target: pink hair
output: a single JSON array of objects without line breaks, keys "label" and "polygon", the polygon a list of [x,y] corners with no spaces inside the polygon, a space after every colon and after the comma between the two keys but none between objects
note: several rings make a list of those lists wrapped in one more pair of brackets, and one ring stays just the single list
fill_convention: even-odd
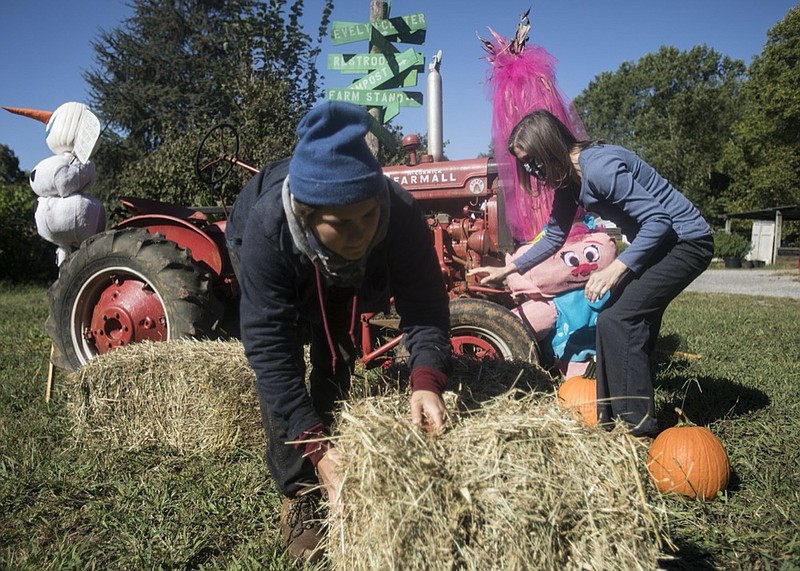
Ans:
[{"label": "pink hair", "polygon": [[541,46],[529,45],[518,51],[509,48],[509,42],[492,31],[494,39],[491,43],[494,48],[486,58],[491,64],[487,77],[493,109],[492,141],[506,206],[506,221],[514,237],[522,241],[530,240],[539,233],[549,219],[553,198],[554,189],[540,185],[540,192],[536,197],[526,193],[519,185],[516,174],[515,158],[507,149],[509,135],[514,126],[527,114],[536,109],[547,109],[562,121],[579,140],[586,138],[585,130],[574,108],[565,98],[556,85],[555,70],[557,60]]},{"label": "pink hair", "polygon": [[605,227],[601,225],[596,226],[592,228],[585,223],[581,222],[575,222],[572,226],[566,240],[566,243],[578,242],[584,239],[588,234],[603,233],[607,234]]}]

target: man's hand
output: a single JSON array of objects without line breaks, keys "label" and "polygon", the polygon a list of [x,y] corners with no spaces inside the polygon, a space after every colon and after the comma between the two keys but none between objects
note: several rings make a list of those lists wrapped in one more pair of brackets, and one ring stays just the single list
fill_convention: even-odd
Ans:
[{"label": "man's hand", "polygon": [[411,408],[411,419],[413,424],[420,426],[435,433],[440,433],[444,427],[444,423],[447,417],[447,413],[445,405],[441,395],[431,391],[423,390],[412,391],[410,402]]},{"label": "man's hand", "polygon": [[340,513],[341,507],[339,500],[342,484],[341,476],[339,472],[342,464],[342,455],[335,447],[331,447],[317,464],[316,468],[321,479],[328,496],[328,500],[331,513],[335,514]]},{"label": "man's hand", "polygon": [[585,287],[585,296],[588,301],[592,303],[601,298],[609,291],[613,291],[628,269],[626,265],[617,259],[610,263],[606,268],[591,273]]}]

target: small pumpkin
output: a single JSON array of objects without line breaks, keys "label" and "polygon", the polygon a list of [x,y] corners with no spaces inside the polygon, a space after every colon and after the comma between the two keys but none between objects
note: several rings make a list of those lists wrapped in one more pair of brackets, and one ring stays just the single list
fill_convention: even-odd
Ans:
[{"label": "small pumpkin", "polygon": [[573,376],[562,383],[557,391],[559,404],[564,407],[576,411],[585,422],[590,425],[595,425],[598,423],[597,402],[597,385],[595,379],[584,376]]},{"label": "small pumpkin", "polygon": [[726,450],[718,438],[707,428],[695,425],[688,420],[681,409],[676,408],[679,418],[678,424],[660,433],[653,441],[648,452],[648,470],[657,489],[664,493],[677,493],[691,498],[712,499],[727,487],[730,479],[730,464]]}]

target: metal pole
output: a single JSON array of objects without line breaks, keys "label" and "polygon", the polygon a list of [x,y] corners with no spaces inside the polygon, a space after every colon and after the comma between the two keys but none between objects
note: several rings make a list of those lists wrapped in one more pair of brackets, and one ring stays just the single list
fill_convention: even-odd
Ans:
[{"label": "metal pole", "polygon": [[427,79],[428,113],[427,117],[428,121],[428,154],[432,157],[434,161],[443,161],[443,124],[442,101],[442,82],[439,70],[441,63],[442,53],[440,49],[429,65],[429,71]]},{"label": "metal pole", "polygon": [[775,210],[775,220],[774,239],[771,264],[777,263],[778,257],[778,252],[782,238],[782,223],[783,219],[781,210]]}]

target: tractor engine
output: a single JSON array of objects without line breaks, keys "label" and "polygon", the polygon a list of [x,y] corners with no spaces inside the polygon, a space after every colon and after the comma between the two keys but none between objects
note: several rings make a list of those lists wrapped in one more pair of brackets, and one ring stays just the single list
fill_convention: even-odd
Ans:
[{"label": "tractor engine", "polygon": [[417,160],[412,136],[404,138],[404,145],[409,151],[409,165],[383,168],[384,173],[402,186],[414,196],[427,214],[441,268],[452,297],[460,297],[469,292],[475,294],[486,288],[478,285],[478,278],[465,276],[468,270],[483,265],[503,265],[505,253],[513,250],[513,241],[503,221],[502,201],[499,191],[499,180],[494,162],[488,158],[434,162],[426,155]]}]

